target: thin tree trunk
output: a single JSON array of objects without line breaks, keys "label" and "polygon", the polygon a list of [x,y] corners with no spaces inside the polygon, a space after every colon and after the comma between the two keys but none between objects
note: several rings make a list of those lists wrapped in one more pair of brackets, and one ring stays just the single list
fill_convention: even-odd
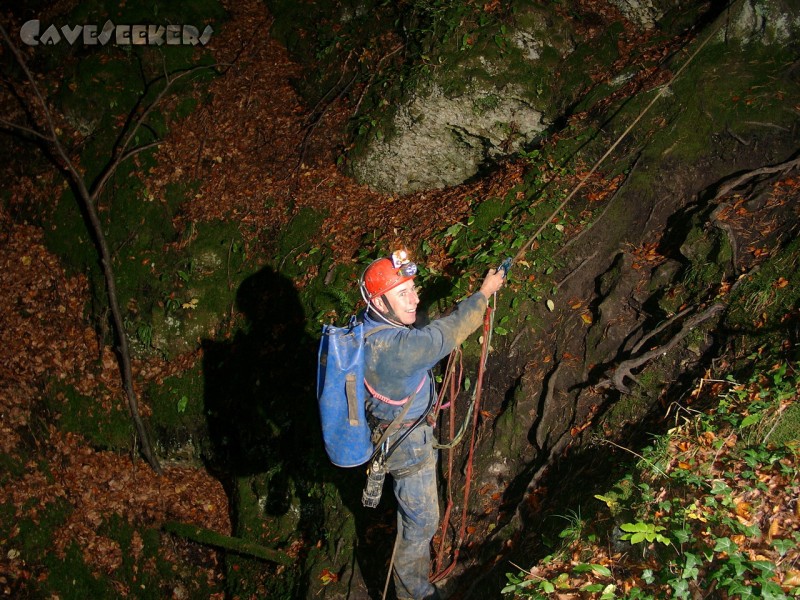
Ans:
[{"label": "thin tree trunk", "polygon": [[[101,172],[90,191],[83,177],[77,169],[59,139],[51,113],[32,74],[19,50],[11,40],[5,28],[0,24],[0,33],[25,74],[42,108],[46,121],[44,132],[2,119],[0,123],[8,129],[29,135],[43,141],[56,150],[56,165],[63,169],[76,190],[79,201],[85,210],[97,247],[108,294],[113,326],[118,341],[117,352],[122,383],[133,424],[137,434],[142,454],[152,468],[159,474],[163,472],[150,440],[150,436],[142,420],[134,387],[130,352],[118,298],[111,254],[96,207],[96,202],[105,185],[122,162],[140,152],[153,147],[161,142],[150,142],[129,150],[128,147],[145,119],[170,88],[174,82],[198,69],[211,67],[203,66],[190,69],[172,77],[165,72],[165,86],[137,118],[131,120],[132,125],[129,133],[125,136],[123,130],[106,166]],[[59,157],[63,165],[58,164]]]}]

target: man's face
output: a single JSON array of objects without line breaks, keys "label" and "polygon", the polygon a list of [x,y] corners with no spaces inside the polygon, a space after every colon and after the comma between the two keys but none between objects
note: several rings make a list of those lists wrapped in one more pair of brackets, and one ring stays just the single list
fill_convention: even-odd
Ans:
[{"label": "man's face", "polygon": [[416,309],[419,302],[419,297],[416,291],[413,280],[408,280],[403,283],[388,291],[385,295],[390,305],[400,322],[405,325],[412,325],[416,320]]}]

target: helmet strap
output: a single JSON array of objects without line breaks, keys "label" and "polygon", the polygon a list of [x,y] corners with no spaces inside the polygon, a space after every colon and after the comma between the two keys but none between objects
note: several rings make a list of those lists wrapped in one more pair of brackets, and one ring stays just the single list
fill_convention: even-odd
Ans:
[{"label": "helmet strap", "polygon": [[395,312],[390,303],[386,294],[383,294],[381,297],[382,300],[387,309],[386,317],[390,320],[396,323],[401,324],[400,320],[398,316]]},{"label": "helmet strap", "polygon": [[386,322],[391,325],[405,327],[405,326],[399,319],[388,300],[387,296],[384,294],[380,296],[380,298],[386,308],[386,312],[382,312],[372,301],[369,301],[368,306],[373,315]]}]

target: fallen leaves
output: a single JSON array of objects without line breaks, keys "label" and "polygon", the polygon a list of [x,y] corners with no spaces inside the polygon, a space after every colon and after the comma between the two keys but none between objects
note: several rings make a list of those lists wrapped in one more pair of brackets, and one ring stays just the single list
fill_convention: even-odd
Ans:
[{"label": "fallen leaves", "polygon": [[659,242],[653,242],[651,243],[644,243],[640,246],[630,248],[629,252],[634,259],[632,266],[635,269],[640,269],[645,265],[653,266],[661,263],[667,259],[658,250]]},{"label": "fallen leaves", "polygon": [[326,568],[327,569],[323,569],[320,575],[320,580],[323,585],[329,585],[330,583],[334,583],[339,581],[339,575],[330,571]]},{"label": "fallen leaves", "polygon": [[[40,410],[42,386],[49,378],[67,381],[80,393],[96,401],[93,410],[108,410],[114,402],[123,402],[117,361],[110,347],[100,347],[98,338],[83,314],[90,294],[85,276],[68,276],[53,255],[45,249],[41,231],[31,226],[15,224],[4,228],[0,245],[0,282],[6,291],[0,300],[0,451],[11,456],[21,442],[20,433],[29,430],[32,410]],[[85,439],[50,426],[46,434],[47,443],[39,446],[40,460],[27,462],[23,475],[6,478],[0,490],[0,503],[15,507],[15,519],[38,519],[55,500],[67,502],[71,514],[53,538],[53,551],[61,557],[73,542],[78,544],[89,566],[98,573],[112,573],[122,565],[122,551],[117,542],[97,533],[114,514],[138,526],[157,527],[165,519],[194,523],[222,532],[230,532],[227,497],[220,483],[202,469],[169,467],[161,479],[144,465],[132,465],[128,456],[92,449]],[[137,362],[134,366],[138,381],[154,379],[191,366],[197,356],[186,356],[168,364],[163,361]],[[9,550],[0,555],[0,570],[23,580],[29,572],[17,549],[19,529],[8,526],[11,536],[3,542]],[[142,538],[136,531],[130,546],[134,554],[142,552]],[[58,477],[51,476],[47,465],[56,465]]]},{"label": "fallen leaves", "polygon": [[[174,520],[193,524],[229,534],[231,527],[227,512],[227,497],[221,484],[203,470],[185,467],[166,467],[162,477],[143,465],[138,468],[132,466],[128,458],[111,452],[92,450],[81,436],[60,432],[51,426],[49,433],[50,447],[48,454],[50,464],[61,464],[59,477],[52,479],[35,463],[29,464],[26,474],[0,489],[0,499],[16,507],[16,519],[35,518],[55,499],[62,498],[70,504],[71,511],[65,523],[57,531],[53,541],[53,552],[62,557],[73,542],[82,548],[85,561],[99,572],[111,574],[121,565],[122,552],[117,543],[97,532],[114,514],[136,525],[158,528],[163,521]],[[142,552],[143,543],[137,532],[131,543],[132,553]],[[9,544],[17,543],[12,535]]]}]

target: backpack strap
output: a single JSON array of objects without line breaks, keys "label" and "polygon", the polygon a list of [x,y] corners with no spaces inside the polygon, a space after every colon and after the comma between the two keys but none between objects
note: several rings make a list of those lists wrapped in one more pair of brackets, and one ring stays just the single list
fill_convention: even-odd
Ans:
[{"label": "backpack strap", "polygon": [[[394,406],[403,406],[417,393],[421,390],[425,382],[425,377],[424,375],[416,390],[410,395],[400,400],[393,400],[378,393],[364,378],[364,385],[373,397],[381,401]],[[383,330],[396,328],[395,326],[387,324],[382,324],[373,328],[364,334],[365,339],[374,333],[376,333]]]},{"label": "backpack strap", "polygon": [[373,334],[383,330],[396,328],[398,327],[388,324],[381,324],[371,329],[364,334],[365,339]]},{"label": "backpack strap", "polygon": [[[409,397],[404,400],[399,402],[389,401],[393,404],[405,404],[398,415],[394,418],[375,444],[375,449],[370,459],[370,462],[380,453],[383,443],[394,433],[399,429],[403,419],[412,405],[410,401],[417,393],[421,389],[422,383]],[[375,327],[364,334],[365,339],[372,334],[383,330],[395,328],[396,327],[388,324],[383,324]],[[383,400],[383,397],[374,393],[372,389],[364,378],[364,383],[368,390],[377,398]],[[425,379],[423,376],[422,384]]]},{"label": "backpack strap", "polygon": [[[412,402],[408,401],[401,411],[391,422],[375,444],[375,449],[371,458],[373,458],[380,452],[384,442],[388,440],[391,435],[398,431],[404,418],[411,406]],[[409,396],[409,400],[416,395],[416,391]],[[388,453],[383,459],[388,459]],[[394,451],[394,446],[390,449]]]}]

